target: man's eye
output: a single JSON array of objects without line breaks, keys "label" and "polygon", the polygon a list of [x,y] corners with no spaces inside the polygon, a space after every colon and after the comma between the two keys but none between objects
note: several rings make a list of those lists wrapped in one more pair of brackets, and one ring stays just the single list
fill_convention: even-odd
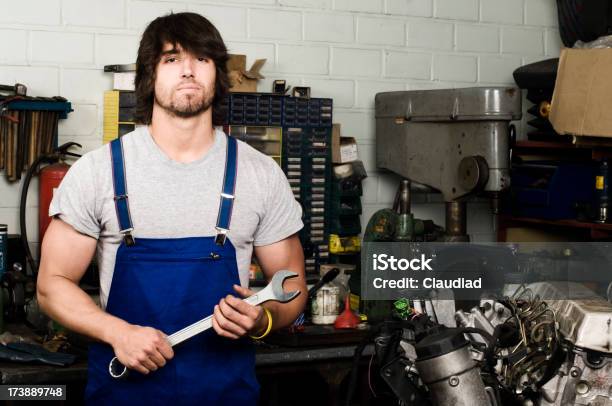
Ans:
[{"label": "man's eye", "polygon": [[203,62],[207,62],[205,63],[209,62],[209,58],[204,57],[200,57],[199,56],[198,61]]},{"label": "man's eye", "polygon": [[168,57],[170,58],[166,58],[165,61],[167,63],[171,63],[176,61],[176,58],[174,57]]}]

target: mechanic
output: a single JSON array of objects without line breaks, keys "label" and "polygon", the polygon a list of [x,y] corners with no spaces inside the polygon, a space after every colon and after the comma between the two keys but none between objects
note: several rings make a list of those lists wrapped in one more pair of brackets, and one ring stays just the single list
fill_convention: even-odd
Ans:
[{"label": "mechanic", "polygon": [[[90,347],[86,399],[89,404],[256,404],[259,390],[255,375],[253,339],[262,338],[272,330],[289,325],[302,312],[306,299],[303,250],[296,233],[302,228],[301,207],[294,198],[284,173],[274,160],[217,129],[221,101],[228,90],[227,49],[217,29],[203,16],[193,13],[176,13],[154,19],[144,31],[138,50],[135,81],[136,119],[143,126],[83,156],[72,166],[54,196],[49,213],[53,218],[44,238],[37,288],[40,307],[53,319],[72,330],[97,340]],[[281,268],[298,273],[298,277],[286,281],[284,291],[300,290],[302,294],[288,304],[269,302],[264,306],[251,306],[240,299],[254,293],[248,289],[249,266],[254,253],[268,281]],[[213,329],[192,338],[173,350],[165,337],[213,313]],[[100,307],[78,286],[96,251],[100,277]],[[108,365],[114,355],[132,371],[127,379],[117,380],[109,376]]]}]

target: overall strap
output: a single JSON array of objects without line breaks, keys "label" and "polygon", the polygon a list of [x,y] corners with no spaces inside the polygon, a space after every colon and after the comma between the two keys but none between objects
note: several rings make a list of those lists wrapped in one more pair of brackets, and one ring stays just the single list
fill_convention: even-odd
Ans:
[{"label": "overall strap", "polygon": [[225,170],[218,215],[216,226],[217,233],[215,239],[216,245],[224,245],[230,225],[234,200],[235,186],[237,174],[237,142],[235,138],[230,136],[226,136],[227,141],[226,158]]},{"label": "overall strap", "polygon": [[125,171],[123,151],[121,137],[110,142],[110,146],[112,166],[112,172],[114,191],[114,197],[115,205],[120,231],[124,236],[124,241],[127,246],[132,246],[136,243],[131,233],[133,230],[133,226],[130,215],[129,208],[127,188],[125,176]]}]

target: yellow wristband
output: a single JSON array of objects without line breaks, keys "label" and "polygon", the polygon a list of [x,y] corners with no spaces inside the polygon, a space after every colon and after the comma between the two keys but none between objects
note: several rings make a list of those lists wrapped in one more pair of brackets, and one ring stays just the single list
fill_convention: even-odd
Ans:
[{"label": "yellow wristband", "polygon": [[267,308],[263,307],[263,309],[267,316],[268,320],[268,325],[265,331],[262,335],[258,336],[250,336],[251,338],[255,340],[259,340],[267,336],[270,332],[272,328],[272,317],[270,312]]}]

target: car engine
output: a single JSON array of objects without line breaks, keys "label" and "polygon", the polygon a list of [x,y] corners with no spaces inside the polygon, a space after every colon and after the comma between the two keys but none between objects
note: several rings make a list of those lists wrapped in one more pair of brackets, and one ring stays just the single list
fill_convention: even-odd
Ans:
[{"label": "car engine", "polygon": [[510,293],[502,299],[484,299],[476,306],[468,310],[453,311],[456,325],[450,326],[438,322],[450,308],[433,301],[427,304],[421,303],[411,308],[426,309],[420,312],[413,311],[401,320],[383,322],[373,334],[375,355],[382,379],[398,400],[400,405],[467,406],[503,406],[507,405],[534,406],[612,406],[612,304],[581,284],[570,282],[539,282],[526,285],[506,286],[504,292]]}]

